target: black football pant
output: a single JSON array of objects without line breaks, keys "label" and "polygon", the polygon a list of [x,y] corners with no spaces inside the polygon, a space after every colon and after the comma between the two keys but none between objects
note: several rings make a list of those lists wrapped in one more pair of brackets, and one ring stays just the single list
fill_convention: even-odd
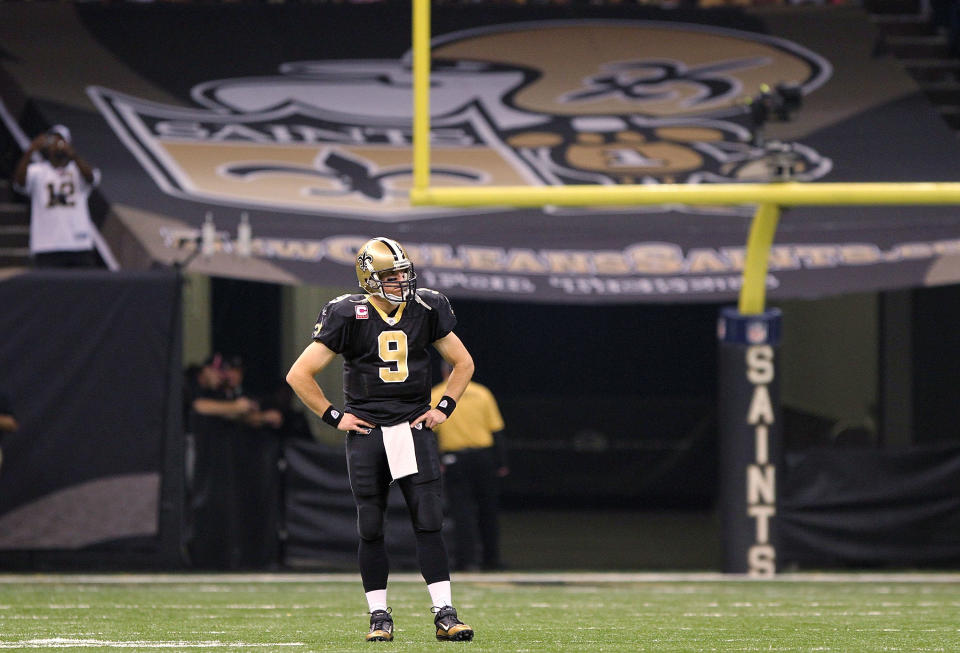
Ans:
[{"label": "black football pant", "polygon": [[499,478],[497,474],[496,451],[491,447],[485,448],[467,449],[444,453],[445,466],[444,481],[447,494],[449,515],[454,520],[454,559],[456,569],[467,569],[477,565],[477,544],[480,543],[480,567],[494,569],[500,566],[499,531]]},{"label": "black football pant", "polygon": [[[384,448],[381,428],[374,428],[369,435],[352,431],[347,434],[346,449],[349,476],[358,516],[357,523],[360,540],[358,552],[359,565],[365,592],[386,588],[389,571],[389,563],[384,538],[384,521],[391,481],[391,477]],[[408,508],[416,540],[417,558],[422,575],[427,584],[449,580],[449,563],[441,533],[443,516],[442,509],[440,470],[435,435],[430,429],[412,429],[419,472],[396,481]]]}]

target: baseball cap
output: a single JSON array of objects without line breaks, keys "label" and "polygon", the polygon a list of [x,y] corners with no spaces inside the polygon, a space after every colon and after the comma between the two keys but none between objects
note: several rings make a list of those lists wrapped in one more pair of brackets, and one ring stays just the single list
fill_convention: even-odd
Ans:
[{"label": "baseball cap", "polygon": [[57,134],[61,136],[67,143],[71,143],[71,133],[68,127],[61,124],[58,124],[51,127],[48,131],[48,133],[53,134]]}]

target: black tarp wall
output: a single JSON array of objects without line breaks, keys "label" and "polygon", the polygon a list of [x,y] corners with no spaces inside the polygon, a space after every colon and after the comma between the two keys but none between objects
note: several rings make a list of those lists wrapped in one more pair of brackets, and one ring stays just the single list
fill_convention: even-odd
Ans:
[{"label": "black tarp wall", "polygon": [[180,284],[172,272],[111,273],[104,271],[36,271],[10,278],[0,283],[0,386],[9,396],[21,429],[4,437],[0,487],[0,567],[175,567],[180,564],[183,482],[180,371]]}]

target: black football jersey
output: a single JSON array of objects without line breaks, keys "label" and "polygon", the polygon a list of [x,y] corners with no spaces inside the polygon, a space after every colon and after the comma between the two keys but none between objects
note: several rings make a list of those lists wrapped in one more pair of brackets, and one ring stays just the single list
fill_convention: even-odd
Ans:
[{"label": "black football jersey", "polygon": [[414,300],[401,304],[392,316],[381,313],[363,294],[343,295],[332,300],[321,310],[312,338],[344,357],[344,390],[346,401],[344,410],[380,426],[392,425],[415,419],[429,409],[432,378],[428,345],[452,332],[456,319],[448,299],[441,293],[427,289],[418,289]]}]

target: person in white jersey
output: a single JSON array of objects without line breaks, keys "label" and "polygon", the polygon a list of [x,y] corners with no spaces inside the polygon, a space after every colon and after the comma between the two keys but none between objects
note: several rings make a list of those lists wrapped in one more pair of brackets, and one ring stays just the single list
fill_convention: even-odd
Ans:
[{"label": "person in white jersey", "polygon": [[88,201],[90,193],[100,182],[100,171],[78,156],[71,144],[70,130],[62,125],[57,125],[33,140],[17,164],[14,175],[15,189],[31,197],[30,253],[34,267],[91,267],[99,265],[95,250],[94,227],[89,214]]}]

